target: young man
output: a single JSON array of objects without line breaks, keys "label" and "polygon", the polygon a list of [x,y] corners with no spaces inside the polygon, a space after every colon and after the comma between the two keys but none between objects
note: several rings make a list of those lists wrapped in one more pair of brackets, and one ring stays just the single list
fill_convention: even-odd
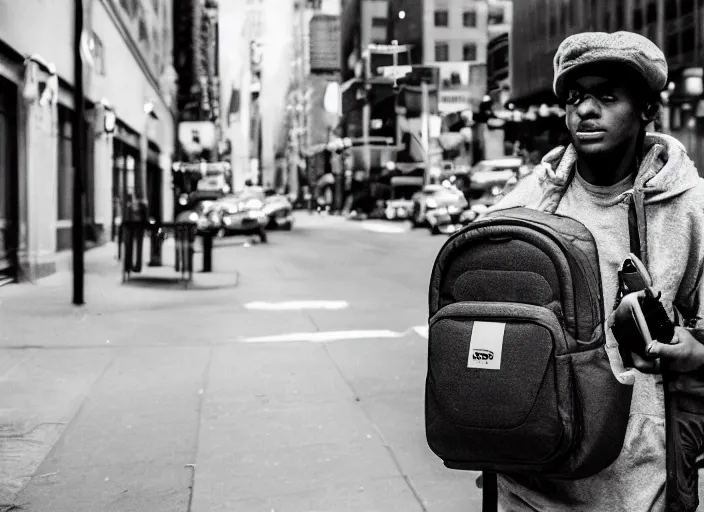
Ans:
[{"label": "young man", "polygon": [[[659,94],[667,84],[667,65],[663,54],[650,40],[632,33],[584,33],[571,36],[561,44],[554,59],[554,92],[565,104],[567,125],[572,144],[548,152],[534,173],[491,210],[522,206],[539,209],[558,201],[556,213],[578,219],[593,233],[599,250],[605,318],[611,313],[618,287],[617,271],[629,253],[628,203],[633,198],[639,211],[640,240],[646,240],[648,269],[669,313],[673,316],[673,305],[688,321],[688,328],[678,327],[673,346],[655,342],[650,349],[671,371],[693,372],[704,366],[704,345],[698,341],[704,325],[704,183],[679,141],[664,134],[646,133],[646,127],[658,114]],[[629,424],[621,454],[613,464],[595,476],[571,481],[499,475],[499,508],[511,512],[529,510],[611,511],[638,512],[664,510],[665,500],[665,414],[662,377],[625,368],[618,352],[617,344],[610,330],[607,334],[607,349],[613,372],[620,381],[634,386]]]}]

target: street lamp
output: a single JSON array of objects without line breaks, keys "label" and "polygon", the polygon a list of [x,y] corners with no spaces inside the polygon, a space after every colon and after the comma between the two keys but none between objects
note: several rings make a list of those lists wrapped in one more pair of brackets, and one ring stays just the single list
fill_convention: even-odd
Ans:
[{"label": "street lamp", "polygon": [[402,10],[398,13],[399,20],[400,19],[405,19],[406,15],[406,12]]}]

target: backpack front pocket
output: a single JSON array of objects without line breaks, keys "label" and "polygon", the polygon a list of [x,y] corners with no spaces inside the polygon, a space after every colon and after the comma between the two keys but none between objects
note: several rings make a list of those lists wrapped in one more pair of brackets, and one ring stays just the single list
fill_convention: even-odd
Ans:
[{"label": "backpack front pocket", "polygon": [[569,350],[568,341],[555,314],[547,308],[517,303],[475,302],[457,302],[442,308],[431,320],[429,330],[429,350],[428,387],[426,400],[427,432],[429,445],[450,465],[470,465],[475,469],[490,469],[496,465],[520,468],[546,469],[562,460],[574,441],[572,386],[568,357],[558,357]]}]

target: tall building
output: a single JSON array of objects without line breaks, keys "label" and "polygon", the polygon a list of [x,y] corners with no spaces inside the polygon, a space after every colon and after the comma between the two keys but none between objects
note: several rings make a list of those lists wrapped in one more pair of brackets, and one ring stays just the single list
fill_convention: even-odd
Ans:
[{"label": "tall building", "polygon": [[663,50],[668,62],[671,84],[667,95],[670,107],[664,111],[663,126],[682,141],[700,170],[704,169],[704,143],[699,135],[704,127],[704,110],[699,91],[687,91],[688,84],[694,81],[700,89],[703,71],[701,67],[704,47],[704,33],[701,28],[704,5],[701,0],[571,0],[558,3],[547,0],[521,0],[514,5],[515,18],[522,21],[513,25],[511,36],[512,62],[511,66],[512,86],[512,101],[520,108],[537,111],[540,105],[555,105],[557,101],[552,92],[552,59],[561,41],[569,35],[585,31],[605,31],[630,30],[649,38]]},{"label": "tall building", "polygon": [[[218,158],[218,143],[220,139],[217,124],[221,116],[219,73],[218,4],[216,0],[181,0],[175,3],[174,19],[175,31],[174,48],[176,68],[178,75],[178,106],[180,129],[179,138],[184,152],[181,156],[182,160],[203,159],[215,162]],[[192,136],[203,143],[193,145]],[[202,151],[191,148],[200,148],[202,144]]]},{"label": "tall building", "polygon": [[[25,0],[4,5],[0,28],[0,281],[41,277],[70,264],[73,188],[72,123],[76,106],[74,96],[74,0]],[[87,127],[85,137],[85,192],[86,232],[88,243],[101,243],[114,235],[127,201],[149,201],[149,216],[163,219],[171,214],[171,184],[169,174],[174,147],[172,40],[172,0],[94,0],[84,2],[85,46],[85,104]]]}]

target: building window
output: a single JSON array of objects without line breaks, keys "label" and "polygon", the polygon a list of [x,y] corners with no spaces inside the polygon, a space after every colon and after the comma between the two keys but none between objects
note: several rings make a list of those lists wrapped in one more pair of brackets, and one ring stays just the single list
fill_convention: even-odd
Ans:
[{"label": "building window", "polygon": [[695,32],[694,28],[688,28],[682,32],[682,53],[687,53],[695,51]]},{"label": "building window", "polygon": [[694,12],[694,1],[692,0],[681,0],[680,5],[680,11],[683,16]]},{"label": "building window", "polygon": [[476,11],[472,10],[468,10],[463,12],[463,27],[477,27],[477,15]]},{"label": "building window", "polygon": [[643,14],[642,10],[639,8],[634,10],[633,15],[633,27],[635,31],[640,31],[643,26]]},{"label": "building window", "polygon": [[666,48],[665,55],[669,58],[675,56],[679,54],[679,33],[675,33],[668,36],[666,42]]},{"label": "building window", "polygon": [[677,16],[677,3],[678,2],[670,0],[672,1],[665,2],[665,19],[667,20],[671,20],[676,18]]},{"label": "building window", "polygon": [[436,10],[434,13],[434,23],[436,27],[448,27],[448,20],[449,16],[447,10]]},{"label": "building window", "polygon": [[72,190],[73,168],[72,137],[73,123],[73,112],[59,104],[58,111],[58,135],[57,140],[58,148],[58,168],[57,185],[58,187],[57,220],[70,220],[72,217]]},{"label": "building window", "polygon": [[615,16],[616,27],[619,31],[624,28],[625,7],[624,6],[623,0],[618,0],[616,7]]},{"label": "building window", "polygon": [[97,34],[93,31],[92,38],[92,55],[94,63],[94,67],[95,73],[101,76],[105,76],[106,74],[104,48],[102,41]]},{"label": "building window", "polygon": [[547,34],[551,37],[556,35],[557,33],[557,20],[555,15],[550,16],[549,25],[549,34]]},{"label": "building window", "polygon": [[463,61],[473,61],[477,60],[477,47],[475,43],[465,43],[463,46]]},{"label": "building window", "polygon": [[488,25],[497,25],[505,23],[505,13],[503,7],[499,6],[490,5],[488,15]]},{"label": "building window", "polygon": [[146,23],[144,19],[140,18],[139,23],[139,40],[142,41],[147,41],[148,44],[149,36],[147,28]]},{"label": "building window", "polygon": [[649,24],[655,22],[657,17],[657,11],[655,2],[651,0],[648,4],[647,6],[646,15],[646,24]]},{"label": "building window", "polygon": [[449,47],[448,43],[444,42],[435,42],[435,62],[444,62],[449,61]]},{"label": "building window", "polygon": [[387,18],[381,17],[373,17],[372,20],[372,27],[377,27],[386,28],[387,24]]}]

